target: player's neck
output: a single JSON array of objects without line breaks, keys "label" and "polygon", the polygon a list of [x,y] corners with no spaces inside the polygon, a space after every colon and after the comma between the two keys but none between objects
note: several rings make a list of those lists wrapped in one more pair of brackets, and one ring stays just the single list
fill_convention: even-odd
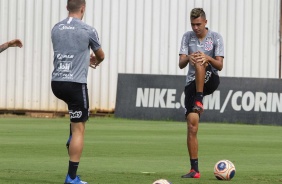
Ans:
[{"label": "player's neck", "polygon": [[82,15],[79,13],[69,13],[68,17],[71,17],[76,18],[82,20],[83,15]]},{"label": "player's neck", "polygon": [[200,41],[203,40],[206,36],[208,32],[208,31],[207,27],[204,32],[203,30],[203,33],[201,35],[197,35],[197,36]]}]

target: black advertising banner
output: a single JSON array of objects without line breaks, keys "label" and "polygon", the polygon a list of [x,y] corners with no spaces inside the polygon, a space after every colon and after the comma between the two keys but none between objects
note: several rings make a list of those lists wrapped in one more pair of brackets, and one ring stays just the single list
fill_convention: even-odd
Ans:
[{"label": "black advertising banner", "polygon": [[115,116],[119,117],[136,119],[159,120],[184,120],[184,111],[183,104],[181,104],[181,99],[182,97],[184,102],[184,97],[185,96],[181,97],[184,87],[185,77],[181,76],[153,75],[124,74],[119,74],[118,77],[117,95],[116,100]]},{"label": "black advertising banner", "polygon": [[[265,124],[282,125],[282,80],[278,79],[244,78],[220,77],[220,87],[211,95],[204,97],[204,112],[201,116],[201,121],[210,122],[245,123],[252,124]],[[167,75],[154,75],[132,74],[118,74],[118,80],[115,115],[117,117],[133,119],[156,120],[164,120],[185,121],[184,112],[184,98],[185,76]]]}]

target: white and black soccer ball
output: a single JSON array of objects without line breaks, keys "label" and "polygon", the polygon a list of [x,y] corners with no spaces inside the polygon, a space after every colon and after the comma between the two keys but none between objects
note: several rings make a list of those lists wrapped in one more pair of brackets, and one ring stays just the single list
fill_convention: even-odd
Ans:
[{"label": "white and black soccer ball", "polygon": [[235,172],[236,172],[234,164],[231,161],[227,160],[221,160],[217,162],[214,167],[214,173],[215,177],[219,180],[230,180],[235,176]]},{"label": "white and black soccer ball", "polygon": [[168,180],[164,179],[159,179],[155,181],[154,180],[153,184],[171,184]]}]

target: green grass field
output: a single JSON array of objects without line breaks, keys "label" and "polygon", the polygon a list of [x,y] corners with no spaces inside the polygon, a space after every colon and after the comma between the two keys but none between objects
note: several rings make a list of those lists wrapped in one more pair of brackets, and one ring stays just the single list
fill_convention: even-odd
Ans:
[{"label": "green grass field", "polygon": [[[160,121],[147,121],[127,120],[111,118],[92,118],[87,122],[85,142],[85,147],[78,172],[84,180],[91,184],[151,184],[155,179],[166,178],[174,184],[185,184],[189,183],[206,184],[211,184],[227,182],[235,184],[273,184],[282,182],[282,127],[276,126],[201,123],[198,136],[199,140],[199,165],[201,173],[201,179],[183,179],[179,177],[189,170],[189,160],[186,147],[186,124],[182,122]],[[68,118],[46,119],[19,117],[17,118],[0,118],[0,183],[11,184],[55,184],[63,183],[66,175],[68,164],[68,157],[65,145],[68,135]],[[213,166],[220,159],[229,159],[236,165],[236,175],[231,181],[219,181],[213,175]]]}]

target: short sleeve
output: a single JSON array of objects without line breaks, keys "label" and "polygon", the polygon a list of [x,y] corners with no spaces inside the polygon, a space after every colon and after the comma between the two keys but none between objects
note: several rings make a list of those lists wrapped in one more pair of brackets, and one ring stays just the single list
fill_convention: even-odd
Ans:
[{"label": "short sleeve", "polygon": [[220,56],[224,57],[224,44],[222,36],[219,34],[217,34],[215,40],[215,56]]},{"label": "short sleeve", "polygon": [[179,55],[181,54],[185,54],[188,55],[188,38],[189,40],[188,35],[189,34],[185,33],[182,38],[181,44],[180,48]]},{"label": "short sleeve", "polygon": [[101,48],[101,43],[100,43],[98,34],[95,28],[91,28],[91,30],[89,30],[89,44],[92,50],[95,51],[96,51]]}]

